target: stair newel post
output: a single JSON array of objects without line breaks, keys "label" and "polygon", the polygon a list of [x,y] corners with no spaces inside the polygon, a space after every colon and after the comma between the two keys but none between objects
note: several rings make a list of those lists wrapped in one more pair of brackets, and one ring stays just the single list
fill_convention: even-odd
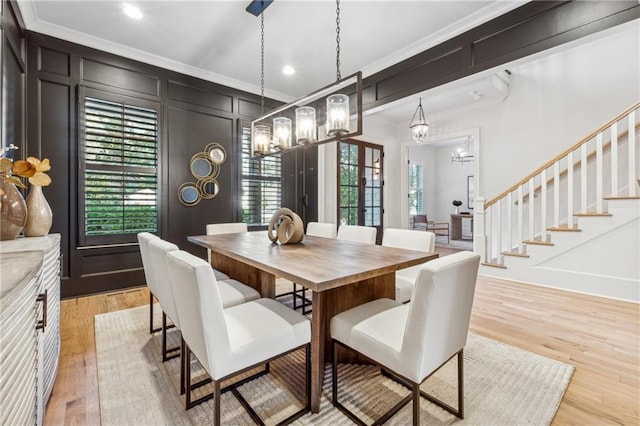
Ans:
[{"label": "stair newel post", "polygon": [[[541,172],[541,178],[540,201],[541,237],[544,241],[545,232],[547,227],[547,174],[547,169],[543,169]],[[556,184],[554,180],[554,190]]]},{"label": "stair newel post", "polygon": [[484,205],[485,201],[484,197],[477,197],[474,201],[474,228],[473,232],[474,244],[474,251],[478,252],[483,260],[487,262],[487,245],[486,247],[487,240],[486,215]]},{"label": "stair newel post", "polygon": [[581,158],[580,167],[581,190],[580,213],[587,213],[587,199],[588,195],[587,180],[587,166],[588,168],[587,159],[587,148],[586,143],[581,146],[580,151]]},{"label": "stair newel post", "polygon": [[569,152],[567,158],[567,228],[573,228],[573,218],[574,186],[573,182],[574,178],[574,165],[573,152]]},{"label": "stair newel post", "polygon": [[[560,159],[554,163],[553,168],[553,175],[554,173],[553,182],[554,205],[553,216],[553,228],[560,228]],[[543,238],[543,241],[547,241],[546,238],[546,228],[542,228],[542,232],[545,233],[545,238]]]},{"label": "stair newel post", "polygon": [[529,223],[529,240],[534,240],[535,238],[535,190],[534,179],[533,177],[529,179],[528,185],[529,197],[528,199],[529,209],[528,219]]},{"label": "stair newel post", "polygon": [[628,116],[628,190],[628,196],[636,196],[637,192],[637,185],[636,179],[637,179],[635,158],[636,158],[635,148],[636,138],[636,132],[635,128],[636,122],[635,115],[636,117],[636,111],[632,111]]},{"label": "stair newel post", "polygon": [[507,219],[506,217],[507,225],[506,223],[507,231],[507,246],[506,250],[509,252],[513,252],[513,231],[512,212],[513,208],[512,197],[511,191],[506,198],[506,209]]},{"label": "stair newel post", "polygon": [[517,228],[518,232],[517,236],[518,246],[519,247],[518,252],[521,254],[525,254],[525,245],[523,244],[524,238],[524,231],[523,208],[523,188],[521,184],[517,190],[517,204]]},{"label": "stair newel post", "polygon": [[596,137],[596,213],[603,213],[603,144],[602,131]]},{"label": "stair newel post", "polygon": [[618,126],[617,122],[612,124],[610,133],[611,137],[610,149],[611,165],[611,196],[618,196],[618,130]]},{"label": "stair newel post", "polygon": [[494,209],[495,204],[489,207],[485,212],[485,224],[486,228],[485,232],[486,240],[486,245],[485,262],[489,263],[493,263],[493,237],[494,233],[492,219],[492,213]]}]

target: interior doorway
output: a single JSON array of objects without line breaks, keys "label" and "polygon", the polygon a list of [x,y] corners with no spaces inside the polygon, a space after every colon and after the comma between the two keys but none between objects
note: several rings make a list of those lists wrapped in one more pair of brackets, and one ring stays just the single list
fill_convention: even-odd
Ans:
[{"label": "interior doorway", "polygon": [[383,146],[355,140],[339,141],[337,153],[338,175],[337,185],[338,199],[337,206],[338,224],[369,226],[377,228],[378,240],[381,240],[383,231],[383,163],[384,155]]},{"label": "interior doorway", "polygon": [[446,237],[436,237],[437,245],[450,245],[459,248],[472,250],[473,246],[474,214],[480,180],[479,172],[480,156],[479,129],[469,129],[463,131],[431,137],[422,143],[408,142],[403,144],[404,159],[401,172],[403,177],[402,188],[407,195],[407,202],[402,205],[403,222],[409,230],[413,227],[412,219],[414,214],[426,214],[429,221],[448,223],[450,228],[461,225],[461,233],[456,233],[448,244]]}]

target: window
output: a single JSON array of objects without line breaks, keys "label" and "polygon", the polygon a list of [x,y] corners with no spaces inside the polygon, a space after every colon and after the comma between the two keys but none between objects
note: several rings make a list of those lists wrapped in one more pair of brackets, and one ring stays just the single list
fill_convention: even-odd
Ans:
[{"label": "window", "polygon": [[281,207],[281,158],[279,154],[256,159],[251,159],[251,130],[249,126],[242,125],[242,134],[241,178],[242,184],[242,221],[250,226],[267,226],[274,212]]},{"label": "window", "polygon": [[423,176],[423,166],[419,164],[409,164],[409,212],[411,215],[424,213],[423,208],[423,195],[424,191]]},{"label": "window", "polygon": [[85,244],[101,244],[135,242],[137,232],[156,232],[158,220],[157,191],[158,114],[156,109],[113,100],[85,95],[82,96],[81,114],[83,121],[81,154],[80,193],[84,195],[80,201],[84,227],[81,237]]}]

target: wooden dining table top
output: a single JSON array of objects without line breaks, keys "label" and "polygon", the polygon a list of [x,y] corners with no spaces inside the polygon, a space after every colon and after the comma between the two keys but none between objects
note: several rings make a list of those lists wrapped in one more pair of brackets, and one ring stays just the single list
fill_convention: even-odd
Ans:
[{"label": "wooden dining table top", "polygon": [[409,250],[321,237],[305,236],[301,243],[282,245],[272,243],[268,238],[266,231],[256,231],[247,233],[189,236],[188,241],[249,265],[295,282],[315,291],[323,291],[388,273],[411,266],[418,265],[438,257],[437,253]]}]

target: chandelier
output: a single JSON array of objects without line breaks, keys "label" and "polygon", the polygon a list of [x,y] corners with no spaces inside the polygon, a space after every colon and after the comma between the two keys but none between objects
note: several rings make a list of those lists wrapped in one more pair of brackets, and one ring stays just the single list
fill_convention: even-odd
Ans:
[{"label": "chandelier", "polygon": [[456,151],[451,153],[451,160],[452,164],[456,162],[460,164],[473,161],[474,156],[469,154],[469,145],[470,137],[467,137],[466,142],[466,147],[459,147]]},{"label": "chandelier", "polygon": [[428,134],[429,126],[426,121],[420,98],[418,106],[412,117],[409,128],[411,129],[412,133],[412,138],[417,142],[422,142],[427,138]]},{"label": "chandelier", "polygon": [[262,22],[261,47],[261,116],[251,122],[252,136],[252,156],[259,157],[313,145],[317,145],[362,135],[362,72],[357,72],[342,79],[340,71],[340,0],[336,0],[336,81],[302,98],[264,114],[264,26]]}]

